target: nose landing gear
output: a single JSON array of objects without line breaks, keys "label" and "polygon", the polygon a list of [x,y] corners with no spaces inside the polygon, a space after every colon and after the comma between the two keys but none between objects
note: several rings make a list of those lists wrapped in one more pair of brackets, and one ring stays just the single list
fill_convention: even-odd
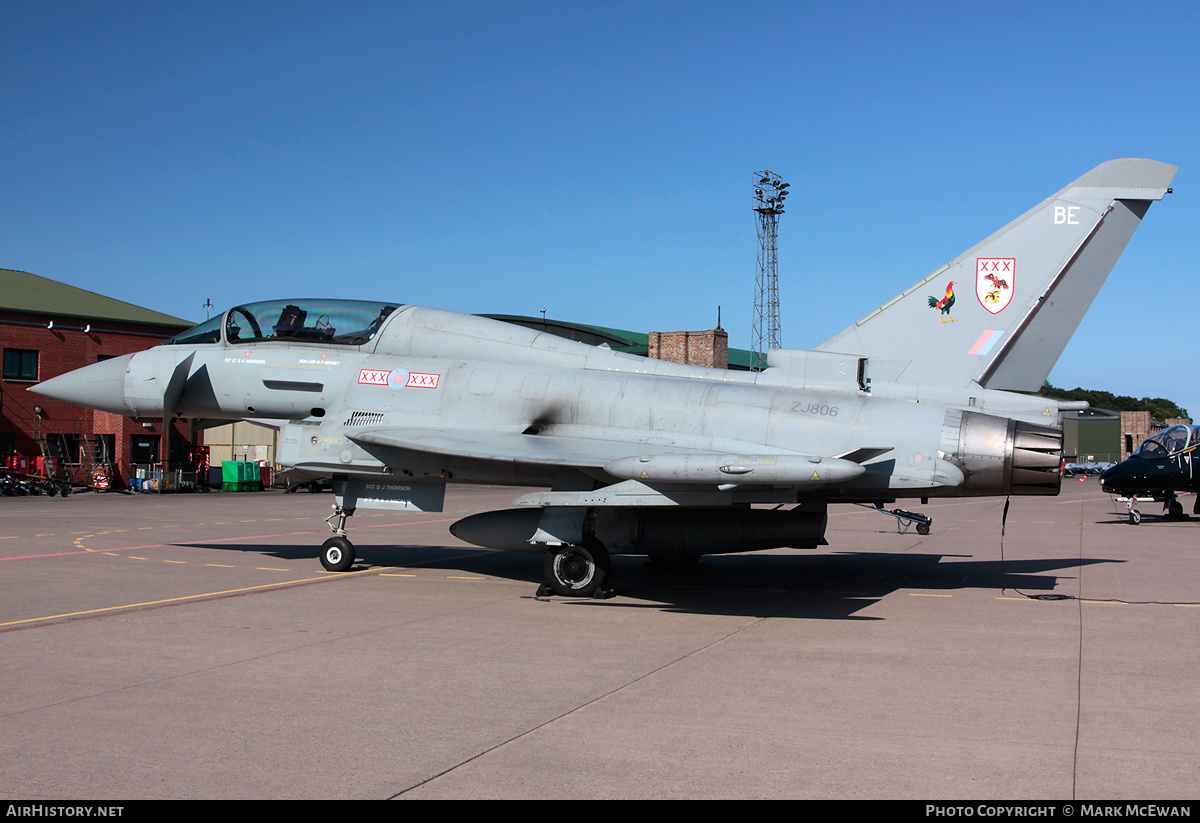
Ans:
[{"label": "nose landing gear", "polygon": [[[326,539],[321,549],[320,559],[323,567],[329,572],[346,572],[353,566],[356,558],[353,544],[348,540],[345,525],[347,518],[353,515],[355,511],[354,507],[347,508],[334,504],[334,513],[324,519],[336,536]],[[337,518],[336,525],[330,522]]]}]

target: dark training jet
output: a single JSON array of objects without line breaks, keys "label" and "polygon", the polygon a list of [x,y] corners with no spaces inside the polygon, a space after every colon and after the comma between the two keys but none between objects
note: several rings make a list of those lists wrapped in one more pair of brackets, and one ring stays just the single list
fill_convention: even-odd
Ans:
[{"label": "dark training jet", "polygon": [[[1200,426],[1178,425],[1166,429],[1145,440],[1128,459],[1106,470],[1100,477],[1101,486],[1104,491],[1127,499],[1131,523],[1138,524],[1141,520],[1141,514],[1136,508],[1136,498],[1165,499],[1164,509],[1170,517],[1183,517],[1183,508],[1176,496],[1176,492],[1200,492],[1200,468],[1196,464],[1196,454],[1200,441]],[[1194,514],[1200,515],[1200,493],[1192,510]]]}]

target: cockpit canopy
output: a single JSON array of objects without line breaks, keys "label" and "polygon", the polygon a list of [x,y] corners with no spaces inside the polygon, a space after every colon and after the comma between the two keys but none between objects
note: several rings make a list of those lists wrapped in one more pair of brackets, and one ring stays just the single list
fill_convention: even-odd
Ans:
[{"label": "cockpit canopy", "polygon": [[1200,426],[1176,425],[1159,432],[1144,441],[1132,455],[1144,459],[1159,459],[1177,454],[1182,451],[1200,446]]},{"label": "cockpit canopy", "polygon": [[162,345],[196,345],[208,343],[222,343],[236,345],[269,342],[305,342],[317,344],[360,346],[373,339],[387,317],[402,304],[330,299],[295,299],[259,302],[235,307],[166,341]]}]

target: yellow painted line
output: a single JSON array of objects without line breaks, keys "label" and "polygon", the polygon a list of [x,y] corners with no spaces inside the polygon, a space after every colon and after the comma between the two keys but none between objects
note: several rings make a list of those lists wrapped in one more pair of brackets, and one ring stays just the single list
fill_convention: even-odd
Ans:
[{"label": "yellow painted line", "polygon": [[1081,601],[1085,603],[1100,604],[1123,605],[1127,605],[1129,604],[1121,602],[1115,601],[1093,600],[1084,599]]},{"label": "yellow painted line", "polygon": [[290,569],[284,568],[260,567],[256,567],[256,570],[281,571],[290,571]]},{"label": "yellow painted line", "polygon": [[950,598],[954,595],[944,594],[918,593],[909,593],[909,596],[934,597]]},{"label": "yellow painted line", "polygon": [[129,559],[140,560],[144,560],[149,559],[144,557],[130,556],[126,555],[125,557]]},{"label": "yellow painted line", "polygon": [[1200,608],[1200,604],[1172,604],[1179,607],[1192,608]]},{"label": "yellow painted line", "polygon": [[[330,579],[327,577],[309,578],[214,592],[184,596],[175,598],[94,609],[15,621],[0,624],[0,628],[47,620],[51,620],[151,606],[182,602],[204,598],[236,594],[258,590],[277,588],[284,586],[310,582],[317,582]],[[361,575],[373,571],[369,569],[358,572],[343,572],[338,576],[345,578]]]},{"label": "yellow painted line", "polygon": [[389,573],[383,573],[379,576],[394,577],[407,577],[412,578],[417,576],[415,574]]},{"label": "yellow painted line", "polygon": [[169,560],[165,560],[161,562],[163,562],[167,563],[182,564],[187,564],[188,561]]},{"label": "yellow painted line", "polygon": [[215,564],[209,563],[205,566],[213,567],[230,568],[234,568],[234,565],[222,564]]}]

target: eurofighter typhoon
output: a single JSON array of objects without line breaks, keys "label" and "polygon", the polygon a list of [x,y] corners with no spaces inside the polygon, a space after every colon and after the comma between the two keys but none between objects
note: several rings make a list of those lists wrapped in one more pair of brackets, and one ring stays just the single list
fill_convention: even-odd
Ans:
[{"label": "eurofighter typhoon", "polygon": [[[694,367],[619,353],[508,323],[397,302],[291,299],[240,305],[150,350],[97,363],[41,383],[33,391],[101,410],[140,417],[271,420],[282,428],[278,460],[304,477],[333,479],[336,504],[320,560],[331,572],[348,570],[356,560],[345,522],[359,506],[441,512],[447,483],[506,484],[544,489],[516,498],[513,509],[477,514],[451,525],[454,536],[479,546],[545,555],[543,593],[588,597],[606,592],[612,554],[635,554],[679,562],[710,554],[824,546],[829,504],[885,504],[904,498],[1057,494],[1060,486],[1061,411],[1086,406],[1015,393],[1038,391],[1153,200],[1167,193],[1177,167],[1149,160],[1121,159],[1102,164],[812,351],[772,349],[766,370],[754,373]],[[929,518],[904,512],[928,531]]]}]

